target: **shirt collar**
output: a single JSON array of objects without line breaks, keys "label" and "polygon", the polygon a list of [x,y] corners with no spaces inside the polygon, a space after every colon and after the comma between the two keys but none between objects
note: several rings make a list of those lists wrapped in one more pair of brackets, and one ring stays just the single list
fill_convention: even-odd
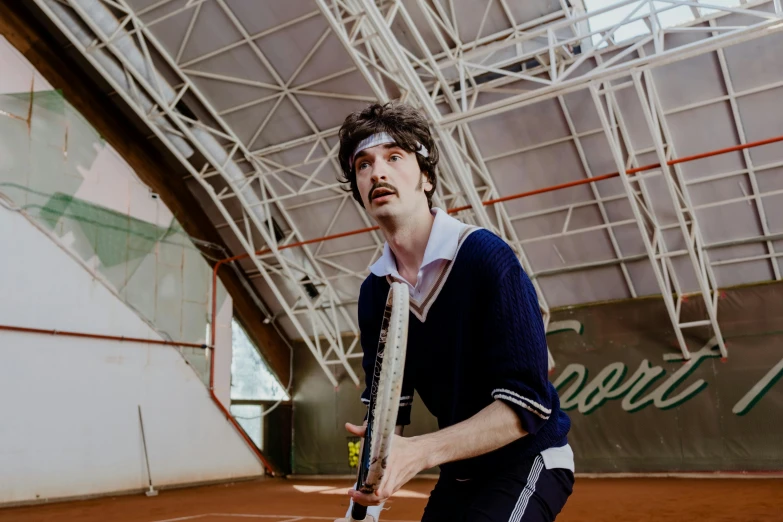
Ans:
[{"label": "shirt collar", "polygon": [[[440,208],[433,208],[431,212],[435,217],[422,262],[422,268],[437,260],[453,260],[456,254],[459,241],[459,237],[464,224],[458,220],[450,216]],[[384,277],[388,275],[398,275],[395,257],[387,242],[385,242],[382,256],[375,263],[370,266],[370,272],[379,277]]]}]

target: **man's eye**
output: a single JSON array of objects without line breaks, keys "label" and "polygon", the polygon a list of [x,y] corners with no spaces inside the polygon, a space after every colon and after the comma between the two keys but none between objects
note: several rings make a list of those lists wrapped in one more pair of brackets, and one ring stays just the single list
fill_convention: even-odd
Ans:
[{"label": "man's eye", "polygon": [[392,155],[390,159],[394,161],[394,160],[398,160],[403,158],[399,155],[395,154],[396,155]]},{"label": "man's eye", "polygon": [[366,167],[369,166],[369,163],[365,162],[361,162],[363,163],[360,163],[357,169],[357,170],[361,170]]}]

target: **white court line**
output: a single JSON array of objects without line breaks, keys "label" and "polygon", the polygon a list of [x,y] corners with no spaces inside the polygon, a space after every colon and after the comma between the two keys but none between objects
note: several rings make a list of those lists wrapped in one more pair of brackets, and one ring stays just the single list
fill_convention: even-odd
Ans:
[{"label": "white court line", "polygon": [[[174,522],[197,519],[207,517],[223,517],[246,518],[252,518],[267,519],[271,518],[278,519],[285,519],[278,522],[294,522],[302,520],[326,520],[331,521],[335,520],[335,516],[328,517],[293,515],[273,515],[251,514],[212,513],[208,513],[198,515],[169,519],[153,521],[154,522]],[[389,519],[384,522],[418,522],[409,520],[393,520]]]},{"label": "white court line", "polygon": [[208,516],[210,516],[213,514],[200,514],[202,515],[189,516],[163,520],[155,521],[153,522],[174,522],[187,520],[191,520]]}]

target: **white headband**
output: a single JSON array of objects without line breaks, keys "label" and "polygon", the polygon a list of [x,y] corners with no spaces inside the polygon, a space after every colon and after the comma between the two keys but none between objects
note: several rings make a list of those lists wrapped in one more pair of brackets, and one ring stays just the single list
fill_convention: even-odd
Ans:
[{"label": "white headband", "polygon": [[[396,143],[395,139],[391,137],[388,133],[382,132],[370,136],[361,141],[357,146],[350,158],[350,163],[352,170],[354,167],[354,159],[358,153],[366,149],[379,145],[390,143]],[[427,148],[417,142],[418,147],[417,153],[426,158],[430,156]]]}]

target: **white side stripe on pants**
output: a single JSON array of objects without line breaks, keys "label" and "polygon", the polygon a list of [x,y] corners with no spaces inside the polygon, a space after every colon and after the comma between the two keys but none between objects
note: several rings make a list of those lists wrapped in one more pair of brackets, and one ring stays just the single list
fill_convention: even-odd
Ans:
[{"label": "white side stripe on pants", "polygon": [[523,489],[521,494],[509,519],[509,522],[520,522],[524,514],[530,498],[535,490],[536,483],[539,477],[540,473],[544,466],[543,458],[540,455],[536,457],[527,479],[527,483]]}]

